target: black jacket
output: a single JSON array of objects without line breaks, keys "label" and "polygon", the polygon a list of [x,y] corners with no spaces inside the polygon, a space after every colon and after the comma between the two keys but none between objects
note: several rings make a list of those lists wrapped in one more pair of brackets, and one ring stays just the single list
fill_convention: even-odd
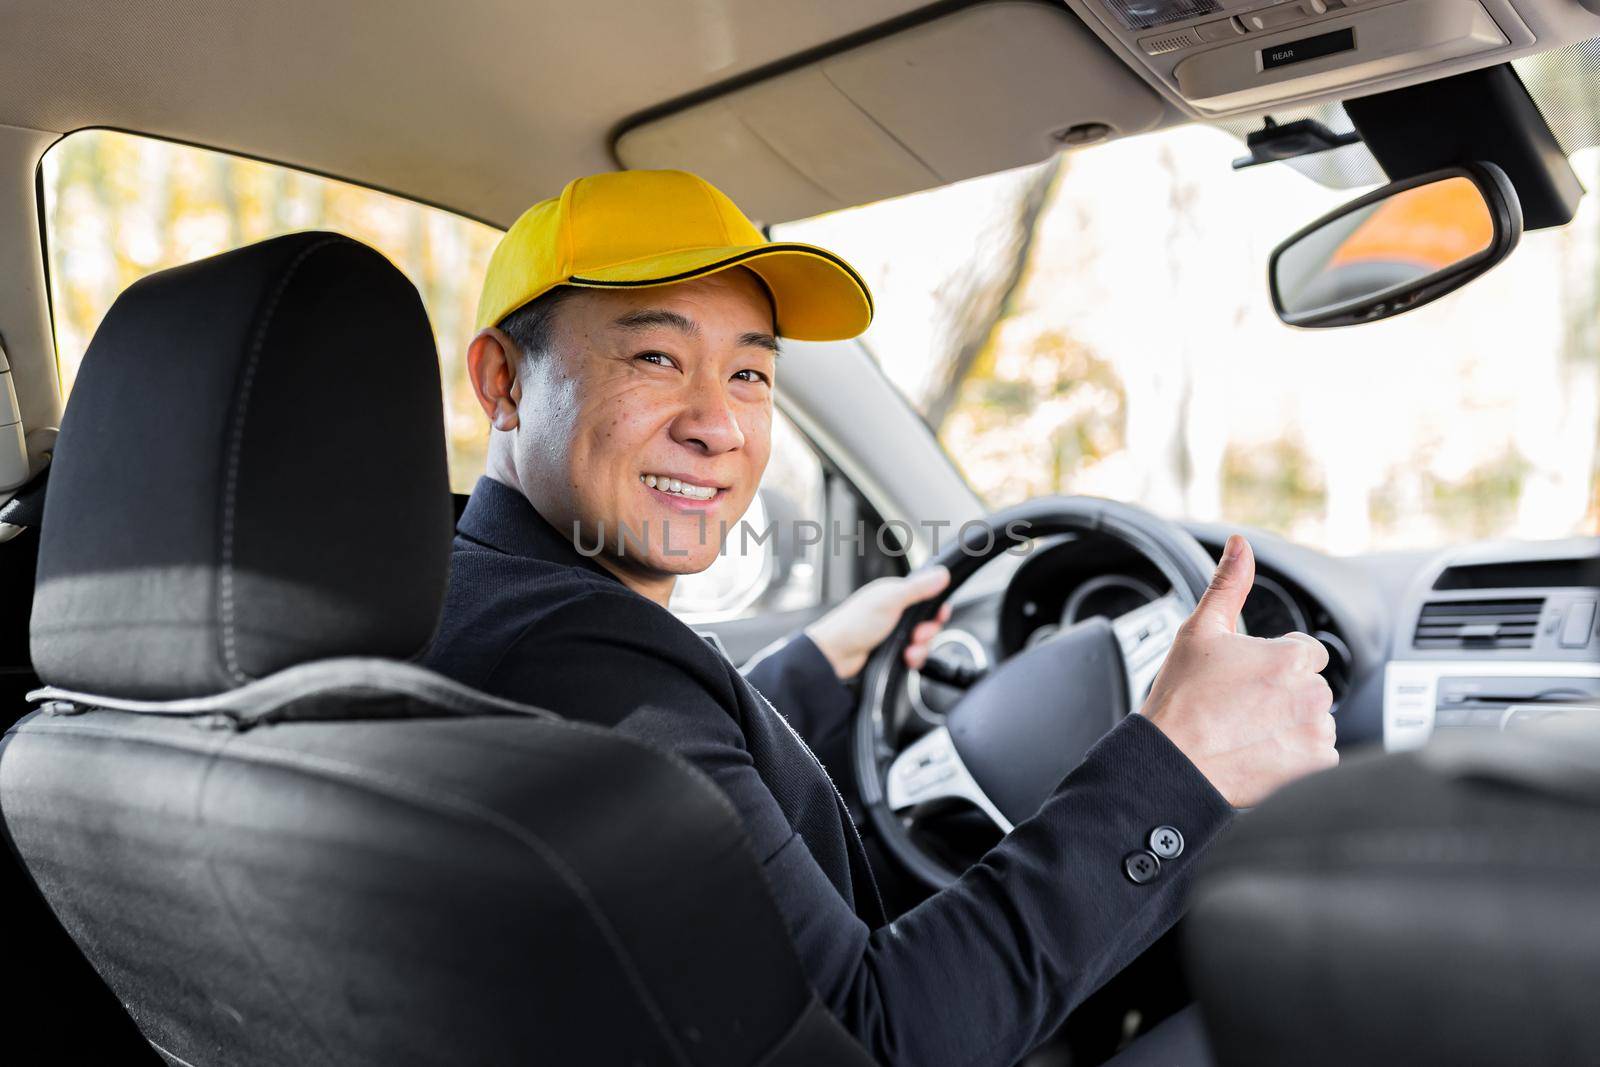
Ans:
[{"label": "black jacket", "polygon": [[[1175,922],[1194,863],[1233,811],[1174,745],[1142,716],[1130,716],[1099,742],[1042,807],[953,885],[887,923],[866,857],[843,800],[805,741],[840,727],[850,711],[850,695],[809,640],[799,636],[751,668],[748,677],[664,608],[632,592],[541,517],[519,492],[487,478],[480,480],[458,527],[445,612],[428,665],[469,685],[584,721],[605,724],[689,759],[717,783],[741,813],[806,970],[823,1000],[881,1063],[1009,1065],[1056,1029],[1071,1009]],[[1122,859],[1163,823],[1180,829],[1188,845],[1154,882],[1137,886],[1123,874]],[[780,715],[762,692],[782,703]]]}]

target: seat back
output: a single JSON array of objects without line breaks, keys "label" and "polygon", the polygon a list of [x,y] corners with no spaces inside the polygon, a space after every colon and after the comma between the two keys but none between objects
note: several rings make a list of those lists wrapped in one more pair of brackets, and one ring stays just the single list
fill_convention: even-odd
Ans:
[{"label": "seat back", "polygon": [[604,730],[490,707],[446,715],[404,677],[350,691],[335,680],[298,698],[293,719],[243,729],[214,725],[218,720],[121,712],[36,713],[9,735],[0,758],[0,797],[17,848],[49,903],[155,1047],[176,1063],[506,1064],[567,1063],[727,1064],[849,1062],[849,1041],[808,990],[735,813],[709,782],[674,760]]},{"label": "seat back", "polygon": [[1600,737],[1494,734],[1485,739],[1442,742],[1415,752],[1360,759],[1282,790],[1239,821],[1213,851],[1195,887],[1185,933],[1191,976],[1220,1067],[1243,1065],[1453,1064],[1592,1063],[1600,1041]]},{"label": "seat back", "polygon": [[684,762],[621,737],[471,691],[404,661],[429,641],[440,609],[450,533],[437,363],[416,292],[381,256],[343,237],[305,233],[264,243],[137,283],[113,307],[83,362],[57,447],[44,521],[31,641],[47,701],[0,742],[0,819],[24,866],[58,918],[161,1056],[183,1064],[657,1063],[723,1065],[866,1061],[810,990],[736,813],[712,783]]},{"label": "seat back", "polygon": [[[8,1016],[27,1020],[30,1028],[55,1035],[52,1048],[62,1062],[138,1064],[159,1064],[117,1001],[60,926],[8,845],[0,842],[0,915],[4,915],[5,971],[9,976]],[[9,728],[28,711],[25,694],[39,686],[29,653],[28,634],[39,539],[37,526],[43,503],[47,469],[0,507],[0,729]]]}]

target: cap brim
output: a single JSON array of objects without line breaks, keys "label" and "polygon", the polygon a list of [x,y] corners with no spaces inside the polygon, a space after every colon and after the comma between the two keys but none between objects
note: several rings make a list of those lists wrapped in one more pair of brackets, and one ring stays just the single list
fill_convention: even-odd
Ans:
[{"label": "cap brim", "polygon": [[759,245],[683,250],[570,276],[567,284],[598,288],[641,288],[678,283],[740,266],[753,271],[764,281],[773,297],[779,336],[807,341],[843,340],[857,336],[869,326],[873,313],[872,297],[864,281],[845,261],[824,249],[800,243],[772,243]]}]

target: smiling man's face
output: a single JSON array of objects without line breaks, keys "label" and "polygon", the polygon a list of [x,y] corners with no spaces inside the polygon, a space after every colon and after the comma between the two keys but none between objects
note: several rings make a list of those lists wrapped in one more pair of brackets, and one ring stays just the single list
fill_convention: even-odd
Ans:
[{"label": "smiling man's face", "polygon": [[[684,283],[636,289],[582,289],[557,306],[547,351],[517,362],[518,378],[512,388],[518,428],[492,447],[490,473],[506,481],[508,473],[545,518],[587,550],[596,546],[603,528],[607,548],[599,560],[632,585],[669,590],[675,576],[704,570],[717,558],[722,532],[733,528],[754,497],[769,455],[777,349],[772,305],[761,282],[748,271],[736,268]],[[514,472],[497,469],[495,451],[506,453]]]}]

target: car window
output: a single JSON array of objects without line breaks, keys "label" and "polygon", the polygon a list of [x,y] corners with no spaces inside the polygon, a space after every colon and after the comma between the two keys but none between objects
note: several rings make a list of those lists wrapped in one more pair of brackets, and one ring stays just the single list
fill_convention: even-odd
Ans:
[{"label": "car window", "polygon": [[669,607],[690,624],[726,621],[767,613],[812,607],[821,601],[823,576],[822,547],[827,504],[822,460],[794,424],[780,413],[775,413],[771,456],[760,489],[745,516],[734,525],[716,562],[704,572],[679,578]]},{"label": "car window", "polygon": [[[1430,547],[1482,538],[1554,538],[1600,531],[1600,197],[1591,191],[1568,226],[1530,232],[1503,264],[1438,302],[1382,322],[1341,329],[1300,331],[1279,323],[1268,297],[1265,266],[1276,243],[1362,190],[1326,188],[1280,164],[1233,170],[1241,143],[1220,129],[1196,125],[1123,140],[1026,168],[774,228],[774,237],[821,244],[849,258],[874,288],[879,312],[864,341],[890,378],[925,418],[976,491],[995,508],[1047,493],[1083,493],[1139,503],[1163,515],[1262,527],[1334,553]],[[1570,157],[1586,188],[1600,188],[1600,147]]]},{"label": "car window", "polygon": [[116,131],[88,130],[66,136],[45,155],[42,168],[49,273],[60,379],[66,397],[90,338],[119,292],[144,275],[286,233],[311,229],[330,229],[368,243],[386,255],[418,288],[434,329],[441,365],[451,485],[456,492],[468,492],[483,468],[488,428],[465,375],[465,345],[471,334],[482,277],[500,231],[453,213],[362,187],[251,159]]},{"label": "car window", "polygon": [[[484,271],[500,231],[441,209],[271,163],[117,131],[89,130],[66,136],[45,155],[42,170],[52,307],[62,390],[68,397],[79,363],[96,328],[120,291],[147,274],[285,233],[324,228],[364,241],[384,253],[418,287],[434,330],[441,366],[451,485],[455,492],[468,493],[484,468],[488,427],[467,380],[464,360]],[[781,413],[775,418],[772,456],[757,499],[713,568],[679,581],[672,608],[691,621],[719,621],[812,606],[820,601],[823,575],[819,548],[806,534],[822,528],[825,495],[822,461],[803,436]]]}]

